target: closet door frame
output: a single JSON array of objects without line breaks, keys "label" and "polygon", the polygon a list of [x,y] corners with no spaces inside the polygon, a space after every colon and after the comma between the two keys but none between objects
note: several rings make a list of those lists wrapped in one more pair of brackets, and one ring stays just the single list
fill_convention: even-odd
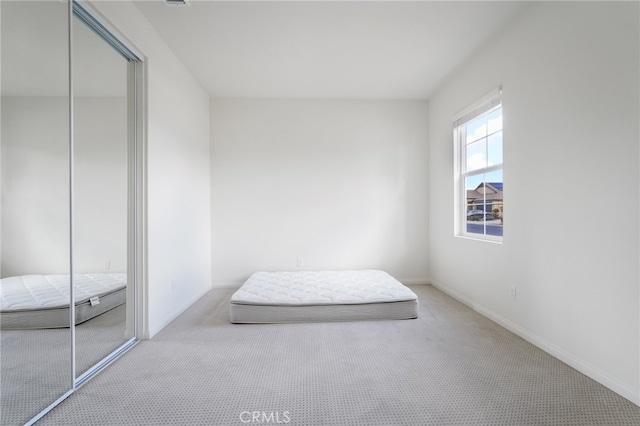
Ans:
[{"label": "closet door frame", "polygon": [[[135,345],[139,340],[148,338],[147,249],[147,144],[146,59],[142,53],[102,16],[86,2],[78,0],[68,0],[68,5],[69,111],[69,200],[70,296],[69,315],[71,334],[71,349],[70,353],[71,373],[69,380],[69,390],[31,419],[24,425],[33,425],[95,375]],[[126,331],[128,340],[121,346],[80,376],[76,377],[75,354],[75,311],[73,278],[74,266],[73,258],[74,248],[74,196],[73,187],[74,168],[73,157],[74,139],[73,40],[74,15],[91,28],[96,34],[120,53],[127,61],[127,123],[128,165],[127,248],[127,302],[133,306],[131,313],[127,315]]]},{"label": "closet door frame", "polygon": [[[146,187],[145,74],[145,63],[143,54],[103,17],[86,3],[74,0],[71,3],[70,30],[70,57],[73,62],[73,34],[74,16],[79,20],[78,24],[85,24],[99,37],[127,60],[127,118],[128,154],[127,261],[127,305],[133,305],[133,310],[127,313],[126,333],[129,339],[121,346],[80,376],[76,377],[75,358],[75,327],[72,332],[74,390],[79,387],[133,346],[145,335],[146,326],[145,322],[147,301],[146,286]],[[74,110],[73,77],[73,67],[71,62],[70,67],[70,105],[71,123],[70,152],[73,153],[73,114]],[[71,226],[73,231],[73,158],[71,158]],[[71,239],[71,270],[73,270],[74,239],[72,230]],[[72,308],[71,313],[73,317],[71,324],[75,324],[75,313]],[[70,292],[73,292],[73,280]]]}]

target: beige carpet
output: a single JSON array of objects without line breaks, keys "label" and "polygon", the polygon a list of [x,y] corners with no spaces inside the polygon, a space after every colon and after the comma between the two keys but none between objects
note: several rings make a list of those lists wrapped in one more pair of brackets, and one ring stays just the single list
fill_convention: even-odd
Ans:
[{"label": "beige carpet", "polygon": [[140,343],[41,420],[40,425],[230,425],[257,424],[336,425],[640,425],[640,408],[430,286],[412,286],[420,299],[420,316],[417,320],[269,325],[233,325],[228,322],[228,300],[232,291],[213,290],[154,338]]},{"label": "beige carpet", "polygon": [[[21,425],[57,399],[71,388],[71,335],[69,327],[58,329],[4,330],[0,331],[0,426]],[[125,304],[76,326],[76,372],[79,376],[124,343],[125,317]]]}]

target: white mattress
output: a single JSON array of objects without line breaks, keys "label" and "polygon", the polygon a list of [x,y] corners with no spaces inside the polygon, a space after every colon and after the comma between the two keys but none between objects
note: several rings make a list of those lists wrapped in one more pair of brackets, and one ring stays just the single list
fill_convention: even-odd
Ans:
[{"label": "white mattress", "polygon": [[417,318],[417,295],[385,272],[378,270],[361,270],[359,271],[307,271],[285,272],[255,272],[232,296],[230,302],[230,320],[234,323],[266,323],[387,319],[402,319]]},{"label": "white mattress", "polygon": [[[0,279],[0,325],[2,329],[15,328],[52,328],[69,326],[69,319],[70,275],[24,275]],[[76,325],[125,302],[126,273],[89,273],[89,274],[74,274],[74,297],[76,308]]]}]

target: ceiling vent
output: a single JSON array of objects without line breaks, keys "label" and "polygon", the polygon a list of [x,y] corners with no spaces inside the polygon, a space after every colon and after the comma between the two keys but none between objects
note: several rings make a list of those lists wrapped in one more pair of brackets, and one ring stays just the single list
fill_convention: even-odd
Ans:
[{"label": "ceiling vent", "polygon": [[166,5],[171,6],[189,6],[188,0],[165,0]]}]

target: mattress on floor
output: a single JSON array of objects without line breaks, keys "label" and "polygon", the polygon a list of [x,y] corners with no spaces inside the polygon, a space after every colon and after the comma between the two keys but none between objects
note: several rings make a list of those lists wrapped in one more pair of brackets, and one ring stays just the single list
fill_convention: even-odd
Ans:
[{"label": "mattress on floor", "polygon": [[417,318],[418,300],[416,294],[384,271],[376,270],[361,270],[359,271],[307,271],[285,272],[255,272],[232,296],[230,302],[230,322],[235,323],[276,323],[408,319]]},{"label": "mattress on floor", "polygon": [[[19,329],[58,328],[69,327],[69,321],[70,275],[23,275],[0,279],[0,329]],[[74,274],[75,323],[79,324],[118,306],[126,302],[126,273],[90,273],[88,274]]]}]

